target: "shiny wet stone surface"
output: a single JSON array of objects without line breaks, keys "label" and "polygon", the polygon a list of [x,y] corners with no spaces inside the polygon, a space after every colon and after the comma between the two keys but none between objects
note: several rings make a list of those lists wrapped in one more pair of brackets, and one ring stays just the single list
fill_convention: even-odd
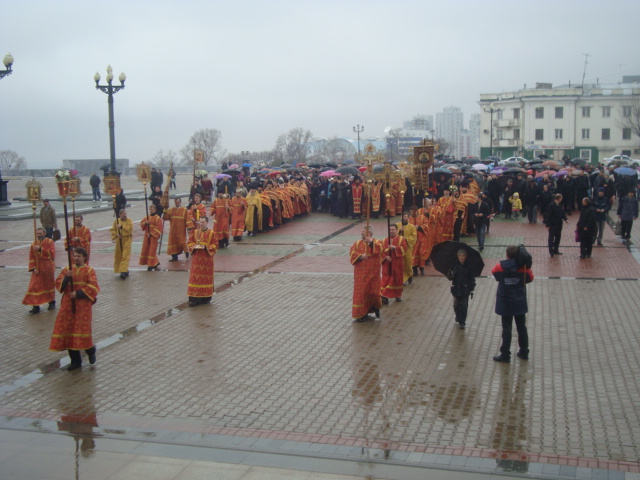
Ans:
[{"label": "shiny wet stone surface", "polygon": [[[264,450],[329,458],[449,468],[470,471],[580,478],[637,474],[640,448],[638,297],[639,265],[610,232],[589,261],[579,261],[576,244],[563,238],[563,258],[545,256],[546,229],[541,226],[494,221],[484,254],[486,266],[471,303],[466,331],[458,330],[453,320],[449,282],[430,267],[405,290],[402,302],[383,307],[381,321],[351,323],[352,279],[347,250],[362,226],[323,215],[314,215],[223,251],[216,259],[216,293],[211,305],[185,309],[188,262],[182,259],[161,272],[132,271],[132,278],[122,281],[110,272],[110,253],[96,251],[95,264],[102,291],[94,308],[94,334],[98,347],[98,364],[73,372],[63,371],[64,355],[47,350],[56,312],[32,315],[19,303],[29,279],[25,271],[27,249],[0,224],[0,233],[14,248],[0,252],[1,271],[0,287],[4,293],[3,348],[0,352],[0,428],[167,442],[171,444],[226,448],[235,444],[254,452]],[[487,276],[507,245],[524,241],[530,248],[538,278],[528,287],[531,360],[512,359],[512,364],[498,364],[492,360],[500,344],[500,320],[493,312],[496,282]],[[386,229],[386,220],[373,222],[380,237]],[[12,462],[10,457],[0,457],[0,471]]]}]

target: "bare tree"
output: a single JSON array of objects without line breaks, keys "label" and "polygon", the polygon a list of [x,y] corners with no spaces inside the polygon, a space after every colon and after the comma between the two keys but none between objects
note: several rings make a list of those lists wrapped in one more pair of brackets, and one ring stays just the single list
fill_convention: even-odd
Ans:
[{"label": "bare tree", "polygon": [[24,157],[18,155],[15,151],[9,150],[2,150],[0,153],[0,169],[4,170],[17,169],[15,170],[23,169],[27,169],[27,163]]},{"label": "bare tree", "polygon": [[288,133],[279,136],[274,147],[274,151],[276,162],[280,161],[280,164],[285,163],[303,163],[307,161],[308,145],[312,137],[312,133],[308,130],[299,127],[291,129]]},{"label": "bare tree", "polygon": [[632,97],[628,103],[620,107],[620,115],[619,126],[622,128],[630,128],[632,133],[640,138],[640,98],[636,97]]},{"label": "bare tree", "polygon": [[225,154],[221,146],[221,132],[216,129],[203,129],[195,132],[180,153],[181,155],[181,163],[184,165],[191,165],[194,158],[194,151],[199,150],[204,151],[204,165],[216,164]]},{"label": "bare tree", "polygon": [[172,163],[177,165],[178,161],[178,154],[172,150],[165,151],[161,149],[156,154],[151,161],[151,163],[157,166],[170,166]]}]

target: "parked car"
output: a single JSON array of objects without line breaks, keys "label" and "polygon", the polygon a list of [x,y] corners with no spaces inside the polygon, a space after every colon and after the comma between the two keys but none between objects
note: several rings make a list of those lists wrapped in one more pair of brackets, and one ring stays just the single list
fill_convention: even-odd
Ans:
[{"label": "parked car", "polygon": [[508,158],[500,161],[498,165],[504,165],[509,162],[516,162],[522,165],[522,164],[527,163],[530,161],[522,157],[510,157]]},{"label": "parked car", "polygon": [[625,161],[631,163],[633,159],[626,155],[615,155],[607,159],[606,157],[603,161],[604,165],[609,165],[611,162],[616,161]]}]

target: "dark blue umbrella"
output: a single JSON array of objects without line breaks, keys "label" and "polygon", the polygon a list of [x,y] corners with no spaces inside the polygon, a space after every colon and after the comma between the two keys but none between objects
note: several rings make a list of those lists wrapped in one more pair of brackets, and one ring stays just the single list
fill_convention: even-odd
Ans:
[{"label": "dark blue umbrella", "polygon": [[243,163],[242,166],[243,167],[251,168],[252,166],[252,164],[248,163]]}]

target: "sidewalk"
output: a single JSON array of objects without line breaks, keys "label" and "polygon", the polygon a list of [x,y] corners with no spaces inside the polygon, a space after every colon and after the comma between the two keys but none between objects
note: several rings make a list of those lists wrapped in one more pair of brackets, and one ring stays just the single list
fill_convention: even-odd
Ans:
[{"label": "sidewalk", "polygon": [[[134,271],[126,282],[111,274],[112,246],[104,230],[112,220],[106,211],[84,219],[95,234],[91,261],[102,289],[94,309],[94,336],[98,344],[98,364],[71,373],[61,370],[68,358],[47,350],[56,312],[30,316],[20,302],[27,285],[26,254],[32,226],[29,221],[0,223],[3,304],[3,347],[0,358],[0,442],[17,446],[0,449],[0,473],[15,478],[66,478],[78,468],[81,478],[328,478],[310,472],[372,478],[562,478],[640,479],[640,412],[636,404],[640,394],[638,308],[639,263],[609,230],[602,248],[595,247],[593,259],[578,260],[578,244],[572,241],[575,214],[566,228],[559,257],[548,258],[545,227],[516,221],[494,221],[484,250],[486,267],[471,304],[467,330],[455,329],[447,280],[430,268],[405,289],[402,302],[386,306],[380,322],[351,323],[352,268],[348,261],[348,248],[359,236],[361,223],[319,214],[295,221],[269,233],[245,239],[216,254],[216,294],[210,306],[186,309],[187,260],[168,264],[163,254],[161,272]],[[489,270],[503,256],[506,245],[525,243],[533,255],[536,280],[528,287],[531,360],[497,365],[492,359],[500,344],[499,319],[493,312],[496,285]],[[373,221],[377,238],[385,235],[386,220]],[[131,217],[138,221],[144,206],[134,202]],[[288,469],[284,472],[263,471],[254,467]]]}]

